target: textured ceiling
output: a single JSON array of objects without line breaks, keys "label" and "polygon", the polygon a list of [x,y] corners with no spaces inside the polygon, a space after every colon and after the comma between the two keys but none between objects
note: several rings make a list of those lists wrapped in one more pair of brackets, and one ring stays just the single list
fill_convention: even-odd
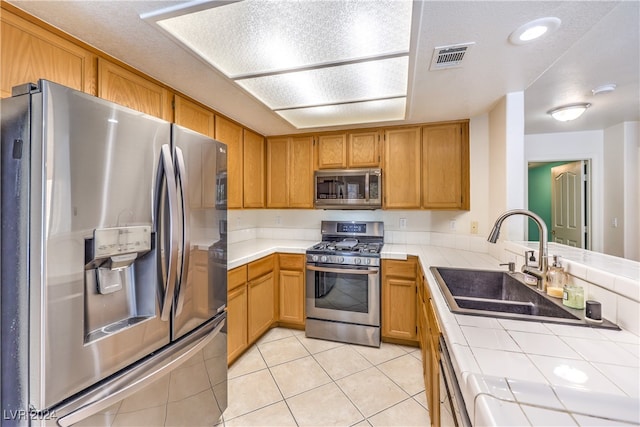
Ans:
[{"label": "textured ceiling", "polygon": [[[640,14],[638,1],[559,1],[513,1],[425,1],[414,3],[409,80],[409,95],[406,120],[389,123],[400,124],[469,118],[487,112],[507,92],[525,91],[526,133],[536,133],[600,129],[628,120],[640,120],[639,57]],[[80,1],[9,1],[15,5],[249,127],[265,135],[296,133],[296,129],[210,66],[180,46],[154,25],[141,19],[140,15],[187,2],[167,1]],[[523,23],[545,16],[555,16],[563,20],[559,30],[535,43],[518,46],[508,43],[509,34]],[[433,51],[436,47],[474,41],[460,68],[429,72]],[[545,111],[562,104],[582,101],[594,104],[579,120],[560,124],[550,119]],[[606,83],[615,83],[619,88],[611,94],[592,96],[591,89]],[[248,18],[247,25],[263,25]],[[319,22],[316,31],[323,31]]]}]

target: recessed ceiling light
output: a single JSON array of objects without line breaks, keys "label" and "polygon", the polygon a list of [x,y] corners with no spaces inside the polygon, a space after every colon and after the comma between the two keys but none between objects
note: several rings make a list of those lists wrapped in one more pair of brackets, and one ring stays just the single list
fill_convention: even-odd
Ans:
[{"label": "recessed ceiling light", "polygon": [[553,17],[547,17],[541,18],[529,22],[521,26],[510,34],[509,41],[514,44],[519,45],[528,43],[550,34],[559,28],[561,21],[559,18]]},{"label": "recessed ceiling light", "polygon": [[574,120],[581,116],[591,105],[590,103],[576,103],[562,106],[551,110],[547,112],[549,114],[555,119],[559,121],[569,121]]},{"label": "recessed ceiling light", "polygon": [[607,93],[614,91],[617,87],[616,84],[605,84],[592,89],[592,94],[595,95]]}]

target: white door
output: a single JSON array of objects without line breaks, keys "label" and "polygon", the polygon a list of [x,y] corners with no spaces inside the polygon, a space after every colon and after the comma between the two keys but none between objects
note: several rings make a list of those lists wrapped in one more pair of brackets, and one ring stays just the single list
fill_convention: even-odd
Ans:
[{"label": "white door", "polygon": [[585,161],[577,161],[551,168],[552,190],[552,238],[554,242],[580,248],[585,248],[585,198]]}]

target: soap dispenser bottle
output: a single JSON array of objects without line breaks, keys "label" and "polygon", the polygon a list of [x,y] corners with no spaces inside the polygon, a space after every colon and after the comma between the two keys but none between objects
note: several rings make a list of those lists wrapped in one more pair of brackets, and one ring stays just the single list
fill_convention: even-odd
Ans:
[{"label": "soap dispenser bottle", "polygon": [[563,298],[563,289],[564,285],[568,282],[568,275],[564,270],[560,261],[560,256],[554,254],[553,258],[553,262],[549,265],[547,275],[547,288],[546,293],[550,296],[558,298]]}]

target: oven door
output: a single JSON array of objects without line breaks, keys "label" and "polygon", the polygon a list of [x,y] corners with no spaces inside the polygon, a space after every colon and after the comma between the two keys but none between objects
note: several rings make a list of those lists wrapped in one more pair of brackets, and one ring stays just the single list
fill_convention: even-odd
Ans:
[{"label": "oven door", "polygon": [[349,266],[326,264],[307,264],[306,271],[306,313],[308,318],[336,321],[375,326],[380,326],[380,275],[378,267],[355,266]]}]

